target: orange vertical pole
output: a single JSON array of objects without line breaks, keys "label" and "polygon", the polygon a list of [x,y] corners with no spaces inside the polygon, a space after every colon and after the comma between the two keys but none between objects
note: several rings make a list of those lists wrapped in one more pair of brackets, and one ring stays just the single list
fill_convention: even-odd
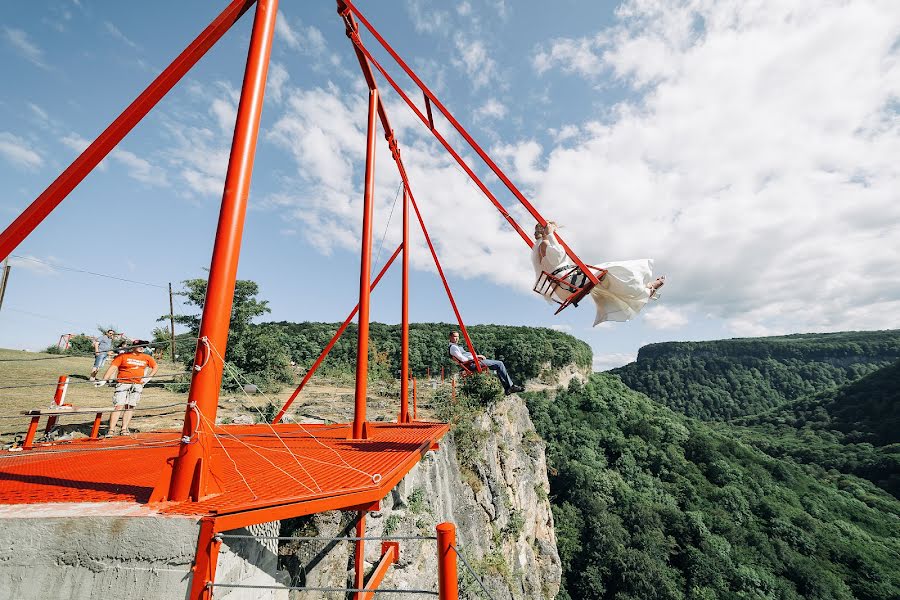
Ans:
[{"label": "orange vertical pole", "polygon": [[223,366],[215,354],[225,356],[243,228],[254,160],[272,41],[274,34],[278,0],[259,0],[257,4],[229,161],[211,263],[188,401],[179,453],[175,460],[168,497],[172,500],[196,499],[206,494],[210,442],[205,422],[215,423]]},{"label": "orange vertical pole", "polygon": [[188,599],[193,600],[212,600],[213,594],[209,584],[214,584],[218,556],[221,544],[221,540],[215,536],[215,522],[213,518],[206,517],[200,520],[200,530],[198,536],[198,541],[192,573],[192,579]]},{"label": "orange vertical pole", "polygon": [[373,210],[375,143],[375,134],[377,125],[376,114],[378,103],[378,91],[370,88],[369,97],[363,217],[360,274],[358,325],[358,335],[354,419],[352,429],[352,439],[365,439],[367,378],[368,364],[368,349],[370,301],[370,284]]},{"label": "orange vertical pole", "polygon": [[401,388],[400,393],[401,403],[399,423],[409,422],[410,418],[409,414],[408,397],[409,392],[408,383],[409,351],[409,256],[409,205],[407,192],[404,185],[403,196],[403,222],[402,226],[403,242],[402,273],[401,331],[401,371],[400,376]]},{"label": "orange vertical pole", "polygon": [[456,529],[454,524],[446,522],[436,525],[437,537],[438,579],[438,591],[440,600],[458,600],[457,564],[456,553],[452,546],[455,546],[456,538]]},{"label": "orange vertical pole", "polygon": [[[365,585],[364,576],[364,558],[365,542],[361,538],[355,541],[354,566],[354,588],[359,589],[363,589]],[[356,526],[356,537],[363,538],[365,534],[365,521],[366,511],[360,511],[358,520]],[[355,592],[353,596],[355,600],[361,598],[361,592]]]},{"label": "orange vertical pole", "polygon": [[452,375],[451,380],[451,394],[452,400],[455,404],[456,398],[456,377]]},{"label": "orange vertical pole", "polygon": [[442,365],[441,370],[441,381],[442,385],[445,381],[444,372],[444,368]]},{"label": "orange vertical pole", "polygon": [[33,447],[33,443],[37,430],[40,418],[40,414],[35,416],[33,416],[29,425],[25,438],[23,442],[23,449],[28,450]]},{"label": "orange vertical pole", "polygon": [[417,404],[416,383],[417,383],[416,378],[413,378],[413,420],[417,420]]},{"label": "orange vertical pole", "polygon": [[103,414],[102,412],[97,412],[93,423],[90,435],[90,439],[98,439],[99,431]]},{"label": "orange vertical pole", "polygon": [[[66,375],[61,375],[58,379],[58,383],[54,397],[54,406],[63,406],[67,389],[69,381],[69,377]],[[56,423],[58,418],[57,416],[49,416],[44,433],[48,433],[52,430]]]}]

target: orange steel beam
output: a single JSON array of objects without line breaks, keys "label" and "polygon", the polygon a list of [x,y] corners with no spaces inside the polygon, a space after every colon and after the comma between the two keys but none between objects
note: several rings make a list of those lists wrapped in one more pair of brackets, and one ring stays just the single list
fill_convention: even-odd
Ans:
[{"label": "orange steel beam", "polygon": [[[349,0],[341,0],[375,38],[409,77],[413,80],[423,93],[438,109],[456,130],[532,216],[542,225],[546,225],[547,221],[527,199],[498,166],[423,82],[366,18],[362,15],[357,7]],[[557,238],[569,256],[590,280],[595,285],[599,283],[599,279],[568,246],[558,234]],[[429,125],[431,132],[436,134],[436,130]],[[416,113],[422,118],[421,111],[416,109]],[[530,239],[526,239],[529,245],[533,244]],[[400,88],[395,84],[391,84],[396,89]],[[428,125],[428,121],[422,120]]]},{"label": "orange steel beam", "polygon": [[[362,588],[369,590],[374,590],[379,587],[391,565],[399,561],[399,543],[384,542],[382,546],[382,556],[379,562]],[[361,592],[357,596],[359,600],[373,600],[377,597],[373,591]]]},{"label": "orange steel beam", "polygon": [[197,546],[194,563],[192,567],[192,578],[188,599],[193,600],[212,600],[213,596],[210,584],[214,583],[218,557],[221,541],[215,537],[216,522],[214,518],[206,517],[201,520]]},{"label": "orange steel beam", "polygon": [[168,500],[197,499],[205,495],[208,478],[203,471],[209,470],[209,436],[203,421],[215,423],[223,367],[213,354],[225,356],[248,195],[250,186],[272,41],[274,36],[278,0],[258,0],[256,9],[224,190],[211,262],[198,342],[179,452],[174,462]]},{"label": "orange steel beam", "polygon": [[190,43],[187,47],[55,180],[48,188],[37,197],[27,209],[0,234],[0,260],[7,257],[66,197],[149,112],[205,54],[253,4],[257,0],[234,0],[225,9],[201,34]]},{"label": "orange steel beam", "polygon": [[364,200],[362,230],[359,294],[358,336],[355,393],[354,416],[351,435],[352,439],[365,439],[367,379],[368,369],[368,352],[370,309],[370,291],[373,203],[375,169],[375,132],[377,127],[376,114],[378,103],[378,89],[370,89],[367,129]]},{"label": "orange steel beam", "polygon": [[374,65],[391,86],[401,97],[422,122],[429,126],[429,130],[472,180],[529,247],[533,246],[533,240],[518,224],[494,195],[444,137],[432,126],[433,122],[426,117],[409,97],[365,47],[357,36],[351,38],[354,44],[370,63]]},{"label": "orange steel beam", "polygon": [[[273,424],[279,423],[296,398],[308,382],[347,328],[356,314],[359,308],[359,303],[353,309],[313,364],[308,370],[301,382],[273,420]],[[373,291],[401,251],[404,246],[400,244],[385,264],[370,286],[370,292]]]},{"label": "orange steel beam", "polygon": [[[364,47],[359,37],[358,28],[350,11],[352,5],[345,0],[337,0],[338,13],[343,18],[347,35],[353,43],[361,69],[371,92],[377,93],[378,88],[369,61],[378,68],[398,92],[402,92]],[[399,146],[396,140],[385,108],[379,94],[378,100],[378,111],[392,155],[404,185],[404,201],[407,193],[414,207],[416,206],[405,168],[400,155]],[[426,230],[420,214],[416,208],[417,216],[459,324],[470,351],[473,355],[477,372],[483,371],[476,352],[463,322]],[[454,155],[467,172],[482,188],[501,213],[520,234],[530,248],[533,243],[530,239],[487,189],[447,143],[444,147]],[[412,103],[408,101],[412,109],[421,117],[421,113]],[[408,351],[408,341],[401,346]],[[401,387],[405,380],[401,372]],[[360,379],[357,375],[357,387]],[[408,252],[404,248],[404,255]],[[408,217],[405,211],[404,218]]]},{"label": "orange steel beam", "polygon": [[[332,510],[346,510],[351,507],[362,507],[378,501],[385,497],[420,460],[431,447],[431,441],[424,441],[416,452],[410,452],[409,458],[392,473],[384,476],[376,488],[360,491],[351,492],[299,502],[282,502],[277,504],[226,514],[221,514],[216,517],[216,531],[225,531],[259,523],[290,518]],[[438,439],[445,434],[449,427],[445,425]]]},{"label": "orange steel beam", "polygon": [[398,422],[405,423],[410,421],[409,406],[409,383],[408,379],[409,363],[409,257],[410,250],[409,237],[409,204],[407,192],[404,185],[404,194],[402,222],[403,255],[402,264],[401,339],[401,362],[400,385],[400,396],[401,404]]},{"label": "orange steel beam", "polygon": [[[363,539],[365,535],[365,529],[366,511],[359,511],[356,526],[356,539],[354,543],[354,587],[357,589],[363,589],[365,584],[364,580],[365,570],[364,556],[365,550],[365,540]],[[354,594],[354,600],[361,600],[363,597],[359,591]]]}]

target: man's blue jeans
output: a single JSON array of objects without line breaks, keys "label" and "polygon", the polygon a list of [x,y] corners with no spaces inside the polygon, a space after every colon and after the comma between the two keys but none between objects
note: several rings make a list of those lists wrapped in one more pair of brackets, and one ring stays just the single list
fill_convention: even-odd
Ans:
[{"label": "man's blue jeans", "polygon": [[487,367],[496,373],[505,391],[508,391],[513,384],[511,379],[503,362],[498,360],[488,359],[484,359],[479,361],[480,364]]}]

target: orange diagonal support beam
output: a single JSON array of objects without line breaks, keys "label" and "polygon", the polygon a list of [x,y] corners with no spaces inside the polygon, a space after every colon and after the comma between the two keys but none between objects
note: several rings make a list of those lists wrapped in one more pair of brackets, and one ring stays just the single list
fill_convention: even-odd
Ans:
[{"label": "orange diagonal support beam", "polygon": [[[399,562],[399,544],[395,542],[385,542],[382,546],[382,556],[379,562],[364,585],[364,589],[369,590],[375,590],[379,587],[391,565]],[[359,600],[374,600],[376,596],[374,591],[366,591],[358,594]]]},{"label": "orange diagonal support beam", "polygon": [[[301,382],[273,420],[273,424],[279,423],[289,408],[337,342],[359,310],[359,303],[353,309],[326,346],[320,355],[307,372]],[[399,254],[403,247],[402,243],[396,249],[371,284],[370,291],[374,290],[377,285]]]},{"label": "orange diagonal support beam", "polygon": [[233,0],[223,12],[149,85],[57,178],[23,213],[0,234],[0,260],[7,257],[115,147],[150,111],[257,0]]},{"label": "orange diagonal support beam", "polygon": [[[425,96],[444,116],[456,130],[532,216],[542,225],[548,223],[545,219],[474,139],[415,73],[350,0],[338,0],[345,5],[347,11],[352,12],[402,69],[415,83],[421,90]],[[433,126],[433,121],[427,118],[412,102],[409,98],[362,45],[357,34],[354,42],[366,56],[379,70],[435,136],[472,178],[471,170],[467,167],[457,153],[451,149],[446,141]],[[557,238],[569,256],[591,281],[596,285],[600,282],[597,277],[569,247],[557,233]],[[479,185],[496,207],[512,222],[509,216],[492,195],[487,193],[486,189]],[[529,245],[533,244],[529,237],[515,224],[516,229]]]}]

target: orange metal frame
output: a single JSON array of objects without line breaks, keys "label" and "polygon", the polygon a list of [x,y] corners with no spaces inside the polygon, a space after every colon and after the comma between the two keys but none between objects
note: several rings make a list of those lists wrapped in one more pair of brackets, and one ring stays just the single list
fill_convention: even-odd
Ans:
[{"label": "orange metal frame", "polygon": [[[152,109],[255,2],[256,8],[218,223],[185,417],[177,452],[151,496],[151,501],[168,501],[171,506],[202,505],[224,485],[218,476],[224,466],[213,461],[217,431],[215,420],[235,282],[277,11],[279,0],[232,0],[221,14],[83,151],[29,207],[0,234],[0,259],[9,255]],[[415,213],[470,352],[477,356],[418,208],[384,104],[379,93],[372,66],[377,69],[530,247],[533,242],[476,174],[434,126],[432,103],[538,222],[547,223],[541,215],[349,0],[337,0],[337,5],[369,89],[369,103],[359,297],[359,328],[354,419],[344,438],[368,443],[370,425],[365,420],[368,353],[369,294],[402,247],[403,252],[401,326],[401,404],[397,427],[424,425],[416,422],[416,380],[412,377],[412,419],[409,414],[408,293],[410,205]],[[229,529],[326,510],[360,510],[359,530],[364,531],[364,515],[419,461],[419,452],[413,452],[378,485],[364,489],[334,492],[298,500],[299,496],[273,501],[243,502],[237,510],[202,517],[190,598],[210,598],[219,544],[215,534]],[[374,282],[370,282],[372,206],[376,118],[380,121],[404,187],[403,242]],[[424,94],[427,117],[361,43],[357,17]],[[456,598],[455,554],[451,570],[449,561],[455,533],[452,525],[438,527],[441,598]],[[400,556],[398,547],[383,547],[383,557],[368,583],[377,586],[387,569]],[[560,240],[570,256],[594,286],[600,279]],[[40,415],[32,415],[25,446],[32,447]],[[358,545],[356,585],[362,585],[362,539]],[[428,434],[426,447],[434,447],[447,428]],[[308,376],[275,418],[277,423],[307,380]],[[349,322],[353,312],[311,370],[317,366]],[[97,413],[90,437],[97,437],[101,412]],[[171,440],[154,449],[166,453]],[[483,370],[476,358],[475,370]],[[462,364],[464,375],[472,372]],[[586,285],[579,297],[590,290]]]}]

